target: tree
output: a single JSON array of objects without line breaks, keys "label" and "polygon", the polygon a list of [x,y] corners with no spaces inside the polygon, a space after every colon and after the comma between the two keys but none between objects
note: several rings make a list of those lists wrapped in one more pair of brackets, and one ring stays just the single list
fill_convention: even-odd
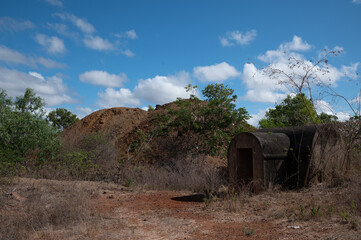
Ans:
[{"label": "tree", "polygon": [[234,93],[234,90],[222,84],[211,84],[206,86],[202,93],[205,98],[204,102],[196,96],[197,86],[188,85],[186,88],[188,92],[192,92],[189,99],[178,99],[176,102],[177,108],[169,109],[169,112],[171,116],[169,126],[178,130],[181,135],[188,135],[195,134],[204,141],[200,147],[205,153],[213,155],[221,155],[225,156],[230,140],[238,133],[243,131],[246,124],[246,120],[250,117],[245,108],[239,108],[237,109],[235,104],[237,97]]},{"label": "tree", "polygon": [[299,126],[308,124],[327,123],[337,120],[336,116],[325,114],[327,113],[322,113],[318,115],[313,104],[311,102],[303,93],[295,95],[294,97],[289,95],[283,100],[281,104],[276,105],[274,109],[269,109],[266,113],[265,118],[261,119],[259,122],[260,127],[263,128],[284,127]]},{"label": "tree", "polygon": [[35,92],[31,89],[26,89],[24,96],[19,96],[13,102],[11,98],[7,97],[5,90],[0,89],[0,161],[0,174],[3,175],[8,173],[14,166],[18,164],[29,169],[28,161],[33,160],[33,164],[37,165],[54,156],[56,150],[60,143],[56,138],[56,130],[43,118],[45,110],[44,107],[45,103],[42,99],[36,96]]},{"label": "tree", "polygon": [[50,112],[47,116],[47,120],[51,122],[54,127],[60,131],[61,131],[67,128],[75,123],[79,120],[76,115],[69,111],[69,110],[62,108],[57,108],[57,109]]}]

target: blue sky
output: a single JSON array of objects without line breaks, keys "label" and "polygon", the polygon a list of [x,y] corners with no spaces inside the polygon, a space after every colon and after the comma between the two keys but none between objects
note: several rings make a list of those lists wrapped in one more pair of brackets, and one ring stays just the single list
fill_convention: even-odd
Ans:
[{"label": "blue sky", "polygon": [[[249,122],[255,124],[265,111],[292,91],[279,83],[263,74],[261,69],[270,65],[283,69],[289,56],[296,56],[307,64],[309,59],[317,59],[324,48],[344,51],[341,55],[329,59],[330,72],[326,79],[331,79],[332,87],[352,102],[360,92],[358,72],[361,67],[361,0],[318,0],[292,1],[288,0],[220,1],[187,0],[181,1],[144,1],[46,0],[6,0],[0,2],[0,86],[11,96],[21,95],[28,86],[45,99],[49,110],[63,106],[82,117],[98,109],[123,106],[145,108],[149,105],[163,104],[174,100],[178,97],[185,98],[189,96],[184,87],[189,84],[198,85],[200,90],[210,83],[223,83],[234,89],[238,97],[237,106],[246,108],[253,117]],[[325,97],[317,99],[319,111],[337,114],[342,120],[353,112],[342,102]]]}]

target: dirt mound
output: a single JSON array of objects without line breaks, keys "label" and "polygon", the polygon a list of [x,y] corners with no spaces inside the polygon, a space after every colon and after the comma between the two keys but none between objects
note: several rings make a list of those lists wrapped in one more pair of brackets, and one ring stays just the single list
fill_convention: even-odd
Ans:
[{"label": "dirt mound", "polygon": [[[105,137],[107,142],[119,150],[121,156],[127,158],[130,150],[133,150],[133,156],[137,150],[138,152],[142,141],[147,145],[147,159],[164,159],[168,157],[171,150],[174,146],[180,144],[169,139],[173,136],[153,137],[151,132],[159,128],[156,116],[165,114],[169,108],[175,107],[174,102],[160,106],[158,105],[154,111],[147,111],[137,108],[131,108],[121,107],[99,110],[85,117],[64,131],[61,135],[62,140],[66,146],[79,147],[83,138],[92,134],[100,134]],[[149,141],[150,137],[153,140]]]},{"label": "dirt mound", "polygon": [[[66,146],[79,147],[83,138],[97,132],[106,138],[106,142],[118,149],[122,159],[128,159],[136,155],[138,160],[142,161],[162,163],[174,159],[196,158],[201,155],[213,162],[222,163],[221,165],[225,165],[225,159],[213,158],[200,154],[207,151],[203,149],[206,145],[207,139],[198,134],[189,132],[185,134],[176,130],[167,128],[167,133],[160,136],[153,132],[159,132],[161,128],[159,120],[159,116],[167,114],[169,108],[174,109],[178,108],[176,103],[174,102],[163,105],[159,105],[152,111],[147,111],[137,108],[130,108],[120,107],[100,110],[89,115],[79,121],[64,131],[61,136]],[[245,124],[245,128],[248,129],[250,125]],[[138,154],[141,150],[142,154]]]},{"label": "dirt mound", "polygon": [[136,108],[131,108],[120,107],[116,108],[105,109],[97,111],[85,117],[67,129],[62,134],[62,138],[65,143],[74,146],[78,146],[81,140],[86,136],[92,133],[100,133],[106,137],[109,142],[120,150],[124,150],[127,146],[130,140],[128,138],[142,126],[148,125],[152,118],[151,114],[149,112]]}]

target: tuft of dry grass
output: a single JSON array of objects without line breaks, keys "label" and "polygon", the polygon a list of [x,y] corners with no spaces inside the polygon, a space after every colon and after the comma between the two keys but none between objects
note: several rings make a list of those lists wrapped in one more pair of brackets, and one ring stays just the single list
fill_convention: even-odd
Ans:
[{"label": "tuft of dry grass", "polygon": [[59,229],[70,228],[75,226],[84,222],[95,222],[100,219],[91,203],[92,192],[78,186],[74,183],[43,180],[25,180],[23,179],[18,182],[10,185],[1,185],[0,206],[0,239],[59,239],[56,233]]}]

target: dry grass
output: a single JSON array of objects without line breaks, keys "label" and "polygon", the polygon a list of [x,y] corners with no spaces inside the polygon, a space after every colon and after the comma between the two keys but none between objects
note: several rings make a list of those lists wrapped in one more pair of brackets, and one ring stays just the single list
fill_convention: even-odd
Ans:
[{"label": "dry grass", "polygon": [[[42,180],[21,179],[19,182],[8,185],[1,185],[0,208],[0,239],[65,239],[69,239],[81,231],[83,236],[88,229],[75,228],[86,222],[87,224],[96,223],[100,218],[91,204],[91,200],[93,193],[89,187],[85,188],[74,183]],[[66,231],[63,229],[73,229],[68,237],[65,237]]]},{"label": "dry grass", "polygon": [[290,225],[294,224],[298,225],[310,221],[316,221],[325,224],[339,224],[343,225],[350,230],[361,233],[361,174],[352,174],[343,178],[339,185],[335,186],[333,182],[329,181],[306,188],[298,190],[282,190],[279,188],[270,189],[257,195],[252,195],[249,190],[249,185],[244,186],[241,191],[236,194],[229,193],[222,198],[215,198],[208,204],[210,209],[216,211],[225,211],[239,214],[254,220],[273,221],[287,221]]},{"label": "dry grass", "polygon": [[189,190],[195,192],[199,192],[214,193],[225,183],[224,178],[222,175],[222,169],[217,167],[207,165],[202,159],[197,159],[192,161],[182,160],[174,160],[162,166],[137,166],[129,165],[120,170],[119,175],[119,182],[128,187],[134,187],[157,190]]}]

